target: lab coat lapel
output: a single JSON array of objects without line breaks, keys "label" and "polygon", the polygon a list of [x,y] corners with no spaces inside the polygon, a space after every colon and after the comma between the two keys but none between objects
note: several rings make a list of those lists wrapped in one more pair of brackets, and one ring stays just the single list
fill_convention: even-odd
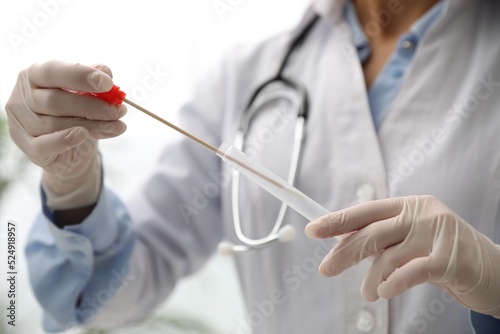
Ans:
[{"label": "lab coat lapel", "polygon": [[[379,135],[384,160],[387,164],[388,185],[391,195],[397,195],[396,187],[404,180],[399,180],[400,176],[406,173],[402,169],[422,138],[429,137],[431,131],[435,128],[434,123],[442,112],[443,96],[448,96],[442,92],[447,85],[455,85],[448,80],[458,63],[465,66],[464,59],[469,53],[469,44],[463,42],[469,38],[463,34],[474,29],[464,29],[464,25],[469,26],[473,25],[473,15],[460,15],[460,11],[465,9],[463,1],[457,1],[455,5],[449,4],[444,16],[420,43],[401,89],[387,117],[380,128]],[[452,54],[447,50],[455,50]]]},{"label": "lab coat lapel", "polygon": [[[289,69],[290,75],[300,73],[300,78],[305,84],[310,94],[311,108],[307,127],[308,132],[301,169],[300,178],[309,182],[300,184],[306,194],[317,194],[317,198],[325,207],[334,210],[355,204],[362,201],[386,196],[385,169],[367,98],[367,94],[362,69],[354,47],[348,26],[342,21],[338,22],[332,30],[331,22],[321,20],[313,39],[309,39],[306,43],[319,43],[321,47],[304,45],[297,54],[298,63],[292,63]],[[358,195],[365,189],[371,196]],[[328,202],[321,202],[320,197],[326,198]],[[339,193],[334,189],[345,189]],[[324,171],[320,177],[318,170]]]},{"label": "lab coat lapel", "polygon": [[336,24],[342,21],[343,19],[342,15],[344,6],[346,0],[315,0],[314,7],[316,11],[321,17],[325,19],[331,23]]}]

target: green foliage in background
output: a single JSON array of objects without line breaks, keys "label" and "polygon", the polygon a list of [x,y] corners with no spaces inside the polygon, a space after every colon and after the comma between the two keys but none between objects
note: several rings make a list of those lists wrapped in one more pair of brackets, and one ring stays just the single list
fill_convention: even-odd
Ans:
[{"label": "green foliage in background", "polygon": [[3,114],[3,110],[1,110],[0,117],[0,202],[3,196],[9,185],[10,185],[23,174],[23,172],[26,166],[26,159],[22,153],[18,150],[10,140],[8,132],[7,121]]}]

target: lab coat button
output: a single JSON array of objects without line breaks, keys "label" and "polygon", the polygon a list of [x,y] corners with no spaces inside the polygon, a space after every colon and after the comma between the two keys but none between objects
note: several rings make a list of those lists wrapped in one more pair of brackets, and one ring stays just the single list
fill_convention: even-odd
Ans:
[{"label": "lab coat button", "polygon": [[410,40],[406,40],[402,42],[402,47],[405,49],[409,49],[414,48],[415,44],[411,41]]},{"label": "lab coat button", "polygon": [[375,189],[369,184],[364,184],[358,188],[356,193],[358,201],[358,203],[360,203],[368,201],[375,199]]},{"label": "lab coat button", "polygon": [[356,322],[356,326],[358,330],[364,333],[368,333],[368,332],[372,331],[375,326],[375,319],[372,313],[366,310],[361,310],[358,314]]}]

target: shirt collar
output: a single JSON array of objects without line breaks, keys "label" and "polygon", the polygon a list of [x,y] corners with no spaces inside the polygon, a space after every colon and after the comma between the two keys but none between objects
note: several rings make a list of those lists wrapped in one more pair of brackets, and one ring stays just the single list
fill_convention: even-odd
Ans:
[{"label": "shirt collar", "polygon": [[366,35],[363,30],[358,18],[354,4],[352,1],[346,1],[344,9],[344,17],[352,32],[354,44],[358,49],[358,50],[364,48],[368,47],[369,45]]},{"label": "shirt collar", "polygon": [[[359,21],[353,1],[346,1],[343,13],[344,17],[352,32],[354,44],[359,50],[369,47],[369,43],[362,27]],[[432,25],[433,25],[442,11],[445,0],[442,0],[437,3],[411,26],[410,31],[414,36],[417,42],[419,42]]]},{"label": "shirt collar", "polygon": [[[335,24],[340,23],[343,19],[343,10],[345,6],[346,0],[315,0],[314,7],[317,13],[322,17],[326,19]],[[443,17],[453,16],[465,6],[473,4],[481,0],[442,0],[443,4]]]},{"label": "shirt collar", "polygon": [[445,0],[441,0],[437,3],[430,9],[418,20],[412,25],[410,29],[413,34],[420,40],[421,40],[424,35],[438,18],[442,12]]}]

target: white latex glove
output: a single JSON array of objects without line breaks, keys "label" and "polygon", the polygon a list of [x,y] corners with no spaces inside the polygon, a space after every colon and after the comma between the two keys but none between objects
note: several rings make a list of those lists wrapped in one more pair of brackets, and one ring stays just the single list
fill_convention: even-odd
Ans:
[{"label": "white latex glove", "polygon": [[377,255],[362,284],[361,293],[369,301],[375,301],[380,297],[390,299],[417,285],[427,282],[435,284],[443,289],[463,305],[478,312],[500,317],[500,246],[495,244],[488,238],[477,231],[434,196],[409,196],[368,202],[326,215],[308,224],[305,229],[306,235],[312,238],[325,238],[354,232],[339,242],[324,259],[319,268],[320,273],[326,276],[334,276],[353,266],[370,255]]},{"label": "white latex glove", "polygon": [[42,185],[47,195],[47,205],[53,209],[66,209],[80,207],[95,203],[99,194],[101,173],[100,160],[97,150],[97,139],[114,137],[123,133],[127,127],[119,120],[126,112],[126,107],[111,105],[97,98],[73,94],[65,90],[85,92],[105,92],[110,90],[112,86],[111,72],[106,66],[89,67],[79,64],[72,64],[54,61],[44,63],[35,64],[21,72],[6,107],[10,135],[15,143],[34,163],[43,168]]}]

